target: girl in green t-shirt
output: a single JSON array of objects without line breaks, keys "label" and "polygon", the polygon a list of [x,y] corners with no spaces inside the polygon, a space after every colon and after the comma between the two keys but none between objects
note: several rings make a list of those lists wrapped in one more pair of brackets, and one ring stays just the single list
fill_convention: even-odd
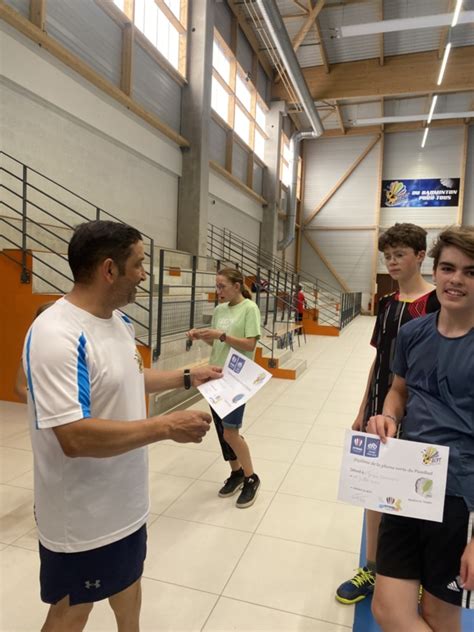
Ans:
[{"label": "girl in green t-shirt", "polygon": [[[260,336],[260,326],[261,318],[259,308],[251,299],[251,294],[245,283],[242,273],[237,269],[227,268],[219,271],[216,277],[216,287],[219,303],[213,313],[211,328],[189,330],[188,335],[191,340],[202,340],[212,347],[210,362],[216,365],[223,366],[231,346],[248,357],[253,358],[257,341]],[[211,409],[212,414],[224,458],[231,465],[231,474],[219,492],[219,496],[227,498],[243,488],[236,502],[236,507],[243,508],[253,505],[261,481],[254,471],[248,445],[239,432],[242,425],[245,404],[222,419]]]}]

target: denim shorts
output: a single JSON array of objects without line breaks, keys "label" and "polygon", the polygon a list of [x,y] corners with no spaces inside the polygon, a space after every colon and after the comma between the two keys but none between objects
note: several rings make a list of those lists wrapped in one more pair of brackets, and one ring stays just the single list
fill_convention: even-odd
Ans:
[{"label": "denim shorts", "polygon": [[120,540],[99,548],[75,553],[52,552],[39,543],[39,549],[41,565],[40,570],[41,600],[54,605],[69,594],[70,605],[93,602],[108,598],[123,591],[142,576],[146,551],[147,532],[145,524],[139,530]]},{"label": "denim shorts", "polygon": [[240,429],[242,426],[245,407],[245,404],[238,408],[233,411],[228,415],[223,418],[219,418],[213,411],[213,417],[218,417],[220,420],[224,428],[229,428]]}]

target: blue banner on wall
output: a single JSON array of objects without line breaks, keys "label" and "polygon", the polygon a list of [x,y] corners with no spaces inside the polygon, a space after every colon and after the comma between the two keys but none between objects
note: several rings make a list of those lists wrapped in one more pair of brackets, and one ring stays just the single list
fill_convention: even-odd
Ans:
[{"label": "blue banner on wall", "polygon": [[449,207],[458,206],[459,194],[460,178],[443,178],[439,179],[424,179],[382,180],[382,194],[381,207]]}]

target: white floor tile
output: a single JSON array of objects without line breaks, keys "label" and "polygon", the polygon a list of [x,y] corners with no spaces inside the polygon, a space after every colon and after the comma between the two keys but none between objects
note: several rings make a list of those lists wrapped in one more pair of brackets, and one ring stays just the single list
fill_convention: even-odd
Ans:
[{"label": "white floor tile", "polygon": [[[144,577],[142,581],[142,608],[140,622],[140,632],[199,632],[217,600],[217,596],[204,592],[161,582]],[[107,601],[96,604],[91,614],[86,628],[87,632],[112,632],[116,629],[114,617]]]},{"label": "white floor tile", "polygon": [[28,489],[33,490],[34,482],[34,475],[33,470],[31,470],[23,474],[18,477],[11,479],[7,484],[11,486],[20,487]]},{"label": "white floor tile", "polygon": [[224,590],[224,596],[268,607],[347,626],[352,626],[353,612],[351,608],[341,608],[334,598],[334,589],[340,582],[341,573],[351,576],[358,559],[358,555],[262,536],[255,535]]},{"label": "white floor tile", "polygon": [[316,422],[307,436],[306,441],[310,443],[316,443],[322,445],[329,445],[342,447],[343,446],[346,429],[335,426],[325,426]]},{"label": "white floor tile", "polygon": [[9,546],[0,552],[1,584],[0,630],[7,632],[38,632],[45,619],[48,607],[40,601],[38,576],[39,572],[39,554],[25,549]]},{"label": "white floor tile", "polygon": [[265,420],[286,421],[296,423],[311,424],[315,421],[317,414],[310,409],[302,407],[283,405],[283,402],[292,394],[284,395],[284,401],[277,401],[271,408],[261,415],[260,419]]},{"label": "white floor tile", "polygon": [[161,516],[149,529],[148,553],[145,576],[179,585],[219,594],[225,585],[249,541],[251,534],[246,532],[165,517]]},{"label": "white floor tile", "polygon": [[161,445],[157,444],[149,449],[149,466],[151,471],[178,476],[192,478],[197,478],[219,457],[216,453],[194,450],[176,444],[172,445]]},{"label": "white floor tile", "polygon": [[24,450],[20,450],[13,448],[0,447],[0,483],[6,483],[15,478],[31,470],[33,466],[33,460],[32,453]]},{"label": "white floor tile", "polygon": [[253,435],[248,437],[248,441],[251,453],[253,458],[263,458],[267,460],[271,460],[291,463],[302,446],[301,442],[292,440],[269,437],[262,437]]},{"label": "white floor tile", "polygon": [[9,544],[13,542],[30,531],[35,526],[33,512],[33,494],[31,490],[14,487],[7,485],[0,485],[0,541]]},{"label": "white floor tile", "polygon": [[303,617],[278,610],[228,598],[221,596],[202,632],[222,632],[232,630],[238,630],[242,632],[287,632],[292,630],[300,632],[348,632],[350,628],[329,623],[309,617]]},{"label": "white floor tile", "polygon": [[315,466],[339,471],[342,455],[342,448],[334,446],[326,446],[310,443],[305,443],[301,449],[295,461],[297,465]]},{"label": "white floor tile", "polygon": [[[363,512],[361,508],[346,505],[277,493],[257,530],[258,534],[322,546],[351,553],[357,553],[360,548],[360,534]],[[353,529],[347,529],[349,524]]]},{"label": "white floor tile", "polygon": [[151,512],[155,514],[162,514],[177,498],[183,494],[188,487],[193,484],[194,479],[192,478],[173,476],[156,472],[150,471],[149,478],[149,487]]},{"label": "white floor tile", "polygon": [[298,441],[304,441],[312,428],[312,424],[307,424],[296,422],[293,420],[283,420],[263,418],[253,423],[247,434],[248,437],[255,435],[263,437],[272,437],[284,439],[292,439]]},{"label": "white floor tile", "polygon": [[174,518],[193,521],[201,523],[251,532],[255,531],[270,503],[274,493],[262,489],[258,489],[258,496],[253,506],[243,509],[238,509],[235,505],[239,492],[228,498],[222,498],[217,495],[218,486],[211,482],[200,480],[192,484],[187,491],[166,510],[164,515]]},{"label": "white floor tile", "polygon": [[280,492],[297,496],[322,500],[336,501],[337,497],[339,482],[339,472],[336,470],[293,464],[287,474],[279,490]]}]

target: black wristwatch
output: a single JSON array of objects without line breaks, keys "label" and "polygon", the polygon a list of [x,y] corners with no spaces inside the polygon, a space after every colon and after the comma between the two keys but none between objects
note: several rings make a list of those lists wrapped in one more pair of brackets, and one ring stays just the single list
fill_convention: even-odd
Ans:
[{"label": "black wristwatch", "polygon": [[226,337],[227,337],[225,332],[223,332],[219,337],[219,341],[224,342],[226,341]]},{"label": "black wristwatch", "polygon": [[190,369],[185,369],[184,372],[183,376],[184,382],[184,386],[185,390],[189,390],[192,386],[191,374]]}]

